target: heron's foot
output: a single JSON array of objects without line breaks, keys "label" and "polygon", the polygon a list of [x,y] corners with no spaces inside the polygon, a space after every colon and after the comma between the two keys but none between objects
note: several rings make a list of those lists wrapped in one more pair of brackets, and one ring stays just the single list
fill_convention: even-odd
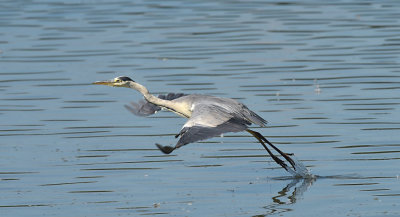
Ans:
[{"label": "heron's foot", "polygon": [[175,147],[169,146],[163,146],[157,143],[155,145],[165,154],[169,154],[175,150]]}]

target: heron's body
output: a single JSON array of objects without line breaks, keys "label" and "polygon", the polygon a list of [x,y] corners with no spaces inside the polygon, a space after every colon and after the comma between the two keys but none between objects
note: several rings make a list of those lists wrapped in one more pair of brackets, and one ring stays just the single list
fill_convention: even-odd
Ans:
[{"label": "heron's body", "polygon": [[264,147],[275,161],[287,170],[287,165],[273,154],[263,142],[266,142],[283,156],[294,168],[294,161],[288,156],[274,146],[259,133],[247,128],[252,124],[256,124],[264,128],[267,121],[249,109],[243,104],[233,99],[213,96],[196,94],[188,95],[171,93],[166,95],[160,95],[157,97],[153,95],[142,85],[127,77],[118,77],[110,81],[95,82],[95,84],[100,84],[118,87],[127,87],[138,91],[143,94],[145,100],[138,103],[131,103],[131,106],[126,105],[125,107],[134,114],[140,116],[147,116],[155,113],[163,108],[171,111],[183,117],[188,118],[188,120],[183,126],[181,130],[176,136],[180,138],[175,147],[167,146],[163,146],[156,144],[161,151],[167,154],[184,145],[194,142],[207,139],[213,137],[229,132],[238,132],[246,130],[254,136]]},{"label": "heron's body", "polygon": [[[249,109],[241,103],[233,99],[213,96],[207,95],[193,94],[191,95],[186,95],[173,100],[172,101],[175,106],[174,110],[170,110],[180,115],[187,118],[191,118],[194,111],[202,106],[210,108],[217,107],[233,117],[233,116],[244,120],[261,126],[265,126],[266,121],[262,118]],[[218,122],[214,122],[214,126],[218,126]],[[203,118],[208,119],[204,115]],[[170,109],[169,107],[165,109]]]}]

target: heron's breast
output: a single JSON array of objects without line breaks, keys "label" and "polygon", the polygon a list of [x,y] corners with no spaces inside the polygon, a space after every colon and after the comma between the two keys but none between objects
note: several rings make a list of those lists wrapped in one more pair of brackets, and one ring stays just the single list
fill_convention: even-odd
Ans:
[{"label": "heron's breast", "polygon": [[192,114],[191,105],[189,105],[186,103],[175,103],[169,108],[165,108],[181,116],[186,118],[190,118]]}]

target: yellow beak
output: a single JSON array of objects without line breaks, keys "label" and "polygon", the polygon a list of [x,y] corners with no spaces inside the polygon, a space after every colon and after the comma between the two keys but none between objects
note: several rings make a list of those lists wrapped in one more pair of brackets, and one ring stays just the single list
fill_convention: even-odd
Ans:
[{"label": "yellow beak", "polygon": [[93,82],[92,84],[101,85],[114,86],[115,82],[113,81],[95,81],[97,82]]}]

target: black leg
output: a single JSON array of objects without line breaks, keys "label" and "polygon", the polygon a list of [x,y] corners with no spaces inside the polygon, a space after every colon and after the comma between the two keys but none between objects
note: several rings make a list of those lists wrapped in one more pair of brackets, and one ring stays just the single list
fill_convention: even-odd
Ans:
[{"label": "black leg", "polygon": [[283,152],[270,142],[263,136],[260,133],[256,132],[263,140],[273,148],[291,164],[294,169],[295,169],[295,163],[287,154]]},{"label": "black leg", "polygon": [[288,171],[288,167],[286,163],[273,154],[265,144],[263,141],[264,141],[280,154],[292,165],[294,170],[295,170],[295,164],[293,160],[286,154],[284,153],[271,143],[264,137],[259,133],[255,131],[247,129],[246,131],[248,132],[256,138],[263,146],[267,151],[273,160],[281,166],[286,170]]}]

